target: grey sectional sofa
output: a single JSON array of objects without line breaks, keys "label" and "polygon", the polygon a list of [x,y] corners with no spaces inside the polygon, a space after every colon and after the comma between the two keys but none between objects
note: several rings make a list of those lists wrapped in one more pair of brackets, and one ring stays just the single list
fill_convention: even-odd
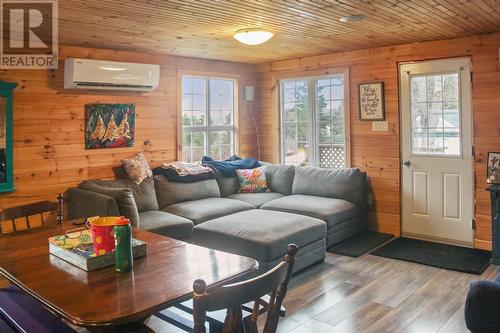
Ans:
[{"label": "grey sectional sofa", "polygon": [[300,247],[296,259],[295,272],[325,259],[325,249],[366,229],[367,213],[367,175],[358,169],[323,169],[311,167],[299,167],[269,164],[264,166],[270,193],[238,193],[239,185],[237,177],[222,177],[216,180],[206,180],[188,184],[171,182],[161,175],[145,180],[139,186],[127,179],[85,181],[75,188],[68,189],[66,194],[69,206],[69,218],[76,218],[92,216],[126,215],[136,227],[203,246],[251,257],[259,261],[261,269],[267,269],[280,260],[288,243],[295,243]]}]

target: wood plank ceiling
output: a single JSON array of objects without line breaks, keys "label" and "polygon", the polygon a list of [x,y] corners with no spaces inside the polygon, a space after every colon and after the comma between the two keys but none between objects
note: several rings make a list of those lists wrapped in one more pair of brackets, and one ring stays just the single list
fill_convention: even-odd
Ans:
[{"label": "wood plank ceiling", "polygon": [[[442,39],[500,31],[500,0],[310,0],[174,0],[170,1],[150,0],[60,0],[59,7],[61,44],[124,50],[130,50],[252,63],[257,63],[367,48]],[[234,31],[249,27],[262,27],[276,34],[272,40],[260,46],[249,47],[239,43],[232,38]],[[358,23],[340,23],[340,16],[358,14],[366,16],[366,20]]]}]

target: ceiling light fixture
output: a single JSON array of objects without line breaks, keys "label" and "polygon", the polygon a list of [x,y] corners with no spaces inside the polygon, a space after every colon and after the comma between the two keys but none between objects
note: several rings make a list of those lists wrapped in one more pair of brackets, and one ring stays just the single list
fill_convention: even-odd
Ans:
[{"label": "ceiling light fixture", "polygon": [[364,20],[365,18],[365,16],[361,15],[348,15],[340,18],[339,20],[344,23],[351,23],[360,22]]},{"label": "ceiling light fixture", "polygon": [[237,40],[242,43],[248,45],[258,45],[264,43],[274,36],[272,32],[271,32],[260,29],[243,29],[238,31],[232,36]]}]

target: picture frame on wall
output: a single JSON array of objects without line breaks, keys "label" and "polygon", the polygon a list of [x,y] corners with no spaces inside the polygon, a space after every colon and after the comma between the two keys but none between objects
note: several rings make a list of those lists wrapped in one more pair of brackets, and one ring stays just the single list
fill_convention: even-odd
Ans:
[{"label": "picture frame on wall", "polygon": [[135,104],[104,104],[99,103],[95,104],[85,104],[85,149],[92,149],[115,148],[128,147],[132,147],[134,144],[135,122]]},{"label": "picture frame on wall", "polygon": [[494,184],[500,184],[500,152],[488,152],[487,169],[487,183]]},{"label": "picture frame on wall", "polygon": [[381,121],[385,120],[384,82],[373,82],[371,83],[361,83],[358,85],[359,119],[362,121]]}]

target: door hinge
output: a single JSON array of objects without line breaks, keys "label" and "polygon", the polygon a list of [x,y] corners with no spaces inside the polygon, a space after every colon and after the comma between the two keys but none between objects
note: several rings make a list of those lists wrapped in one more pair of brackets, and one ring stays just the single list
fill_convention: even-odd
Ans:
[{"label": "door hinge", "polygon": [[475,159],[475,145],[473,145],[472,148],[472,155]]},{"label": "door hinge", "polygon": [[471,70],[470,74],[470,78],[471,88],[473,88],[473,73]]},{"label": "door hinge", "polygon": [[474,217],[472,220],[472,229],[475,230],[476,230],[476,220]]}]

